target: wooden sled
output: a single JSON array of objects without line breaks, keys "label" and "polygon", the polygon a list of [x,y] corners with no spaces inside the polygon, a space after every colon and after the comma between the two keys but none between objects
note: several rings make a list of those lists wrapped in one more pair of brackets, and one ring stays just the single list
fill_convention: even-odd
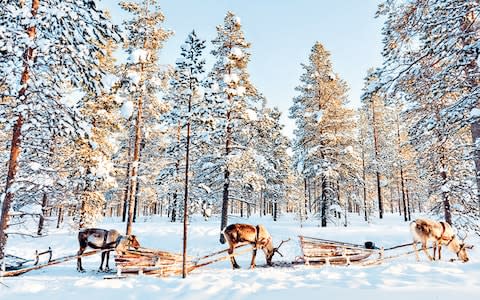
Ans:
[{"label": "wooden sled", "polygon": [[[180,275],[184,272],[182,268],[183,262],[183,256],[182,254],[146,248],[140,248],[136,250],[130,249],[125,253],[115,256],[115,260],[117,271],[117,275],[105,277],[106,279],[125,278],[125,275],[148,275],[160,277],[164,277],[174,275]],[[186,266],[186,272],[189,273],[194,270],[220,261],[228,260],[230,256],[226,253],[228,249],[224,249],[201,257],[195,258],[187,255]],[[246,248],[241,251],[236,252],[235,256],[243,253],[252,251],[251,247]],[[248,245],[244,244],[236,247],[239,248]]]},{"label": "wooden sled", "polygon": [[1,271],[14,271],[38,265],[40,260],[40,257],[44,255],[48,255],[48,259],[47,264],[52,260],[52,250],[49,246],[48,250],[41,252],[35,250],[35,259],[27,259],[10,254],[6,254],[4,258],[1,263],[0,267]]},{"label": "wooden sled", "polygon": [[[182,271],[183,255],[175,253],[145,248],[140,248],[135,250],[131,249],[124,253],[119,255],[115,255],[115,261],[117,269],[117,276],[121,276],[125,274],[150,275],[162,277],[173,275],[181,275]],[[187,273],[191,271],[193,266],[192,257],[187,256],[186,269]]]},{"label": "wooden sled", "polygon": [[303,236],[299,236],[302,255],[299,259],[304,261],[305,265],[315,264],[349,265],[355,263],[360,262],[370,257],[373,253],[377,253],[381,256],[383,256],[383,251],[377,248],[372,245],[371,250],[363,245],[359,245],[334,241],[327,240],[316,238]]}]

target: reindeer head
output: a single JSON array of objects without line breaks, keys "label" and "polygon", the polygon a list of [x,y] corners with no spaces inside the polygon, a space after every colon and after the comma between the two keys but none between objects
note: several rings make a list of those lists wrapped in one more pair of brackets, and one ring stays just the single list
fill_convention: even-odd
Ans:
[{"label": "reindeer head", "polygon": [[466,248],[465,240],[467,236],[467,233],[462,234],[458,233],[460,234],[457,234],[458,238],[460,241],[458,244],[458,245],[457,249],[455,249],[457,256],[460,259],[464,262],[468,262],[469,260],[466,250],[467,246]]},{"label": "reindeer head", "polygon": [[269,233],[263,225],[258,225],[257,228],[258,232],[257,233],[257,239],[256,243],[258,247],[264,251],[265,256],[267,265],[271,266],[272,264],[272,260],[274,253],[274,247],[273,247],[271,235]]},{"label": "reindeer head", "polygon": [[270,236],[266,244],[262,249],[264,251],[266,259],[266,262],[268,266],[272,266],[272,259],[275,253],[277,253],[281,256],[283,257],[279,250],[278,250],[283,243],[288,241],[291,239],[286,240],[282,240],[282,241],[277,247],[273,247],[273,245],[271,237]]},{"label": "reindeer head", "polygon": [[140,246],[140,244],[135,235],[128,235],[127,238],[127,243],[128,247],[132,247],[136,249],[138,249]]}]

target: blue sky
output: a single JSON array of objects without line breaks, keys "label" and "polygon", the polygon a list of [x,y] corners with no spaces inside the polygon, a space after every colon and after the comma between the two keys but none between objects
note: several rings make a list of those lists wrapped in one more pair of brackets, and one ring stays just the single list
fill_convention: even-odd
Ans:
[{"label": "blue sky", "polygon": [[[284,132],[291,137],[294,126],[293,121],[288,119],[288,109],[292,103],[292,99],[296,94],[294,89],[299,83],[299,78],[302,72],[300,64],[307,61],[311,49],[316,41],[321,42],[331,54],[334,69],[349,85],[349,99],[352,107],[358,107],[364,77],[368,68],[378,66],[381,62],[381,20],[373,18],[379,1],[367,0],[339,0],[335,1],[319,0],[162,0],[160,5],[166,18],[165,27],[174,31],[175,35],[168,40],[160,54],[160,64],[173,64],[179,56],[181,45],[193,28],[200,37],[208,41],[207,53],[210,49],[210,42],[216,35],[216,26],[222,24],[226,11],[231,11],[241,18],[242,26],[247,40],[252,43],[249,70],[253,84],[267,97],[268,106],[277,106],[283,112],[282,121],[286,126]],[[110,8],[114,21],[118,22],[127,15],[117,8],[117,0],[103,0],[101,6]],[[210,66],[211,60],[207,60],[207,70]]]}]

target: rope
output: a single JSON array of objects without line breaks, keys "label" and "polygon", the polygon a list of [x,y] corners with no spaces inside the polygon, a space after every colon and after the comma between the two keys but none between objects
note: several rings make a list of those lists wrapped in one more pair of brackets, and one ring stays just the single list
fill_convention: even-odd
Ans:
[{"label": "rope", "polygon": [[[204,259],[220,254],[228,251],[228,247],[227,249],[222,250],[209,254],[206,255],[198,258],[197,257],[196,261],[200,261],[200,260]],[[235,246],[235,249],[240,248],[251,244],[247,243],[244,243],[246,244],[240,244]]]},{"label": "rope", "polygon": [[[417,251],[421,251],[424,249],[421,249],[416,251],[414,250],[399,254],[380,258],[377,259],[372,261],[363,263],[362,266],[366,266],[374,264],[382,261],[391,259],[399,257],[404,256],[410,255],[417,252]],[[433,248],[433,246],[431,246],[426,248],[427,250]],[[402,246],[406,246],[407,244],[403,245],[399,245]],[[413,244],[412,242],[410,245]],[[401,247],[396,247],[399,248]]]},{"label": "rope", "polygon": [[404,247],[413,245],[415,243],[405,243],[407,244],[403,244],[395,246],[389,248],[385,248],[384,251],[391,250]]},{"label": "rope", "polygon": [[[190,271],[210,264],[228,259],[233,256],[241,254],[252,251],[253,249],[253,247],[240,251],[235,253],[231,255],[222,256],[222,257],[205,262],[191,267]],[[215,254],[219,254],[222,253],[228,250],[229,249],[221,251]],[[214,255],[213,253],[212,255],[206,256],[209,257],[210,257]]]},{"label": "rope", "polygon": [[7,271],[3,272],[0,273],[1,277],[10,277],[19,275],[30,271],[39,269],[45,267],[62,263],[71,260],[81,257],[90,256],[97,253],[101,253],[109,251],[112,251],[112,249],[104,249],[102,250],[95,250],[88,252],[86,252],[80,255],[73,255],[62,257],[55,259],[52,260],[46,264],[43,264],[30,267],[11,271]]}]

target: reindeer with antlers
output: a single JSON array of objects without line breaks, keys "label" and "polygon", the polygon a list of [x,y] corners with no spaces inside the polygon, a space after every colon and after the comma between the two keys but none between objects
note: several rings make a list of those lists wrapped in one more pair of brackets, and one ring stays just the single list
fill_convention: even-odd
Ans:
[{"label": "reindeer with antlers", "polygon": [[[422,243],[422,249],[430,260],[435,260],[436,250],[438,247],[438,260],[441,260],[441,248],[444,243],[452,252],[456,253],[457,257],[466,263],[469,259],[466,251],[465,242],[466,234],[462,237],[457,237],[454,232],[452,227],[446,222],[439,222],[428,219],[418,219],[410,223],[410,229],[414,240],[413,247],[416,254],[417,261],[419,261],[419,255],[416,246],[417,241]],[[433,241],[433,257],[427,252],[427,245],[428,241]]]},{"label": "reindeer with antlers", "polygon": [[250,244],[253,246],[252,257],[250,267],[255,269],[255,260],[257,249],[263,249],[265,256],[267,265],[272,266],[272,258],[275,253],[279,253],[283,258],[283,256],[278,250],[282,244],[287,241],[282,241],[278,247],[273,247],[272,238],[271,236],[263,225],[259,225],[255,226],[247,224],[232,224],[223,229],[223,233],[229,245],[228,253],[230,256],[231,263],[233,268],[236,269],[240,268],[233,255],[236,246],[244,244]]}]

